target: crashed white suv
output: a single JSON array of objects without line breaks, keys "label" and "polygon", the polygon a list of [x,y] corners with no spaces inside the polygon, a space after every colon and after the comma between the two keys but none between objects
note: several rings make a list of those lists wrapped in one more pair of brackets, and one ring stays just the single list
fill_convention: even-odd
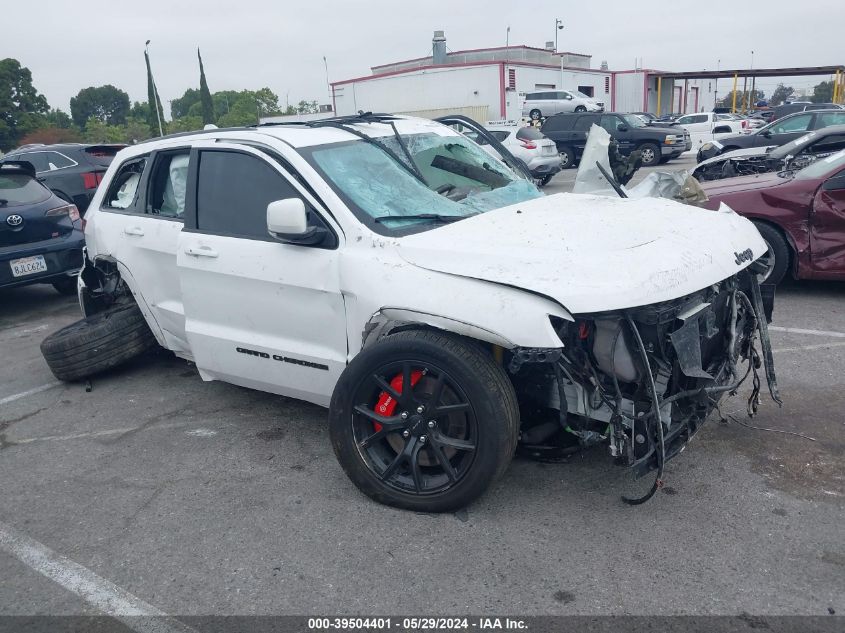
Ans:
[{"label": "crashed white suv", "polygon": [[764,300],[749,267],[767,248],[752,223],[729,210],[714,212],[659,199],[631,200],[572,194],[543,195],[531,181],[449,127],[432,121],[383,115],[362,115],[316,122],[201,132],[152,140],[121,150],[109,168],[86,214],[87,261],[79,285],[83,310],[92,324],[135,302],[158,344],[195,363],[203,380],[219,380],[329,406],[332,445],[346,473],[363,492],[382,502],[414,510],[443,511],[461,507],[480,495],[506,468],[520,442],[531,447],[560,443],[560,434],[580,444],[606,443],[613,458],[640,473],[657,470],[684,446],[723,395],[759,366],[758,338],[768,358]]}]

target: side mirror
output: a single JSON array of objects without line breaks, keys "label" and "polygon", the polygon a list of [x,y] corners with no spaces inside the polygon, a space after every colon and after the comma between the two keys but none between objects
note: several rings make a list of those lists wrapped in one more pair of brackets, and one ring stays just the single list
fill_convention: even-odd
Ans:
[{"label": "side mirror", "polygon": [[289,198],[270,202],[267,207],[267,228],[271,236],[285,243],[304,245],[316,245],[321,243],[327,235],[327,229],[317,226],[308,226],[307,213],[304,202],[298,198]]},{"label": "side mirror", "polygon": [[630,129],[629,128],[627,125],[621,124],[617,126],[617,131],[622,132],[626,132]]},{"label": "side mirror", "polygon": [[771,138],[772,136],[772,134],[770,130],[766,130],[761,134],[766,138]]}]

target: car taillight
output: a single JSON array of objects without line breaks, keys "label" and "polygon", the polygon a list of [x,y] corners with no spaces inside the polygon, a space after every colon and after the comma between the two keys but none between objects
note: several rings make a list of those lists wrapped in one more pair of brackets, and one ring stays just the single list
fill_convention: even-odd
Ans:
[{"label": "car taillight", "polygon": [[85,218],[83,218],[85,217],[81,218],[81,230],[84,234],[87,224],[87,222]]},{"label": "car taillight", "polygon": [[103,172],[88,172],[82,174],[83,182],[85,189],[96,189],[102,180]]},{"label": "car taillight", "polygon": [[76,221],[80,219],[80,215],[77,207],[73,204],[69,204],[63,206],[48,210],[45,215],[51,217],[66,215],[72,221]]},{"label": "car taillight", "polygon": [[523,141],[521,140],[520,142],[523,148],[528,149],[535,149],[538,147],[533,142],[527,141]]}]

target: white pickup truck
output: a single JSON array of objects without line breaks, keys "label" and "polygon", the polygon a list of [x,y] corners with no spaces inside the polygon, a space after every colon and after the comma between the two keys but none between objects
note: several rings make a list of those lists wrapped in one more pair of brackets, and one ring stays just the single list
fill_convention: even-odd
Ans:
[{"label": "white pickup truck", "polygon": [[[117,153],[86,214],[87,255],[78,290],[86,318],[45,338],[41,350],[57,377],[74,381],[111,367],[157,344],[195,363],[202,380],[219,380],[328,406],[333,450],[348,476],[362,491],[380,502],[418,511],[451,511],[474,500],[506,469],[520,441],[535,446],[558,434],[582,444],[604,443],[614,460],[642,474],[656,469],[655,492],[666,460],[678,454],[719,402],[759,366],[759,357],[772,360],[765,336],[768,310],[753,272],[767,245],[751,222],[725,207],[712,212],[664,199],[627,199],[571,194],[544,195],[531,180],[446,125],[420,119],[366,114],[314,122],[199,132],[140,142]],[[513,156],[499,143],[504,159],[514,166]]]},{"label": "white pickup truck", "polygon": [[729,115],[711,112],[705,112],[685,115],[675,120],[674,124],[684,128],[689,132],[693,148],[689,151],[697,152],[703,144],[730,135],[741,134],[744,130],[742,122]]}]

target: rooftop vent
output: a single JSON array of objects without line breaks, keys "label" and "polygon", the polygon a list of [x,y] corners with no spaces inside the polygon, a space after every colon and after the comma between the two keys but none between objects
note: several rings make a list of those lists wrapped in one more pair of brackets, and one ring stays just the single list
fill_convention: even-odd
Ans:
[{"label": "rooftop vent", "polygon": [[432,63],[435,65],[441,65],[446,64],[447,60],[446,37],[445,39],[444,31],[440,30],[434,31],[434,35],[432,41]]}]

